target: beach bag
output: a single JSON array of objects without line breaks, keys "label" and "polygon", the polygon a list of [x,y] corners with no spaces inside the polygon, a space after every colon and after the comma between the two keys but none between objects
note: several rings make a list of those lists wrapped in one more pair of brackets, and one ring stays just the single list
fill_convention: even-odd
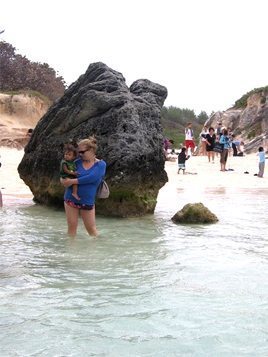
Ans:
[{"label": "beach bag", "polygon": [[221,153],[223,152],[224,145],[219,143],[220,142],[215,142],[213,150],[214,152]]},{"label": "beach bag", "polygon": [[109,197],[110,191],[108,185],[104,179],[100,184],[97,190],[97,192],[96,197],[101,199],[105,199]]}]

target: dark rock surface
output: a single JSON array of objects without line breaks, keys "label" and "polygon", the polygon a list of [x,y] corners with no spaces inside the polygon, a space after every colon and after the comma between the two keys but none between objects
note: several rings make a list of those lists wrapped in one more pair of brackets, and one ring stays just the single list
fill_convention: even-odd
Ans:
[{"label": "dark rock surface", "polygon": [[191,203],[187,204],[171,218],[174,223],[179,223],[183,224],[186,223],[197,224],[210,223],[214,223],[218,221],[218,219],[215,214],[214,214],[206,207],[201,203],[196,203],[190,204]]},{"label": "dark rock surface", "polygon": [[29,187],[33,193],[35,201],[49,205],[63,205],[63,189],[59,182],[59,166],[62,155],[63,144],[70,139],[79,140],[94,134],[98,140],[98,147],[97,157],[103,159],[107,162],[107,171],[106,180],[109,185],[111,193],[108,200],[97,200],[97,212],[106,215],[126,217],[153,213],[159,189],[167,182],[167,175],[164,169],[163,138],[160,122],[160,112],[167,94],[166,88],[145,79],[136,81],[128,88],[121,73],[115,71],[104,64],[99,62],[90,65],[86,73],[70,86],[62,98],[40,119],[28,144],[25,149],[25,154],[18,168],[20,176]]}]

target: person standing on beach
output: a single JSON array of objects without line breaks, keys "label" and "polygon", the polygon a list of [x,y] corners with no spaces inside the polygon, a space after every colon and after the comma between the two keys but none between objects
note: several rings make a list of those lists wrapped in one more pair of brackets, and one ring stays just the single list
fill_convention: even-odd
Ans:
[{"label": "person standing on beach", "polygon": [[213,127],[210,127],[209,129],[209,133],[207,134],[205,138],[206,140],[206,150],[208,158],[208,161],[214,163],[215,153],[213,150],[214,148],[216,138],[215,131]]},{"label": "person standing on beach", "polygon": [[[85,227],[89,235],[96,236],[98,235],[95,220],[95,199],[97,190],[105,175],[106,169],[106,165],[105,161],[96,158],[97,142],[94,137],[88,137],[90,138],[81,140],[78,144],[78,152],[80,157],[76,161],[76,170],[78,174],[77,178],[70,179],[72,178],[61,179],[61,182],[65,188],[64,203],[68,227],[68,234],[73,237],[76,235],[78,224],[79,212],[81,216]],[[77,200],[73,195],[71,186],[75,184],[78,185],[78,195],[81,200]]]},{"label": "person standing on beach", "polygon": [[191,153],[193,155],[195,147],[194,136],[193,130],[192,128],[192,124],[193,123],[189,122],[186,127],[185,130],[185,146],[188,153],[188,150],[190,147]]},{"label": "person standing on beach", "polygon": [[226,166],[228,155],[228,154],[230,147],[230,140],[229,138],[227,129],[224,129],[219,141],[223,146],[223,150],[221,153],[220,162],[221,166],[221,170],[219,171],[228,171],[226,170]]},{"label": "person standing on beach", "polygon": [[200,154],[204,156],[206,156],[207,152],[206,151],[207,144],[206,137],[209,132],[207,128],[207,126],[204,126],[200,134],[200,141],[201,147]]},{"label": "person standing on beach", "polygon": [[257,175],[257,176],[262,178],[264,174],[265,162],[265,152],[263,147],[259,147],[258,149],[259,165],[259,171]]},{"label": "person standing on beach", "polygon": [[219,141],[222,134],[222,123],[220,122],[217,123],[216,132],[216,140]]},{"label": "person standing on beach", "polygon": [[187,160],[191,157],[188,155],[186,155],[186,148],[184,147],[182,147],[181,151],[178,156],[178,173],[179,175],[181,169],[182,170],[184,175],[185,173],[185,167],[186,169],[185,164],[186,160]]}]

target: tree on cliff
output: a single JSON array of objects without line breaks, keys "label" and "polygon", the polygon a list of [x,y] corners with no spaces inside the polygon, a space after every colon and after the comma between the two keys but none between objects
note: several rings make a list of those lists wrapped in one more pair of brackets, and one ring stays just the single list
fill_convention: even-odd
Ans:
[{"label": "tree on cliff", "polygon": [[47,63],[32,62],[24,56],[16,53],[16,49],[11,44],[1,41],[0,44],[0,91],[30,90],[28,89],[37,91],[51,99],[53,101],[57,99],[63,95],[65,88],[65,82],[63,77],[57,75],[54,69],[50,67]]},{"label": "tree on cliff", "polygon": [[171,139],[175,142],[175,146],[178,147],[180,143],[184,142],[184,138],[185,134],[184,133],[185,127],[188,122],[192,122],[195,135],[197,140],[200,133],[205,122],[208,118],[206,111],[201,111],[199,115],[196,117],[194,110],[189,109],[185,108],[182,109],[174,106],[170,106],[168,107],[163,107],[161,113],[161,122],[165,136]]}]

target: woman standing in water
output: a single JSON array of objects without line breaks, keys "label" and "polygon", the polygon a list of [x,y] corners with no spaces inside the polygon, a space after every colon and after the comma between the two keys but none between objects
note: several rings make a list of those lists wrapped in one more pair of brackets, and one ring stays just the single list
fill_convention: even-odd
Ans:
[{"label": "woman standing in water", "polygon": [[[61,179],[61,183],[65,186],[64,203],[68,227],[68,234],[74,237],[76,234],[78,225],[79,211],[85,227],[89,235],[96,236],[98,234],[95,221],[95,200],[97,189],[105,175],[106,169],[106,165],[105,161],[96,159],[97,143],[95,137],[88,137],[90,138],[81,140],[78,144],[78,148],[79,158],[75,161],[76,165],[76,170],[78,174],[77,178],[70,179],[72,178]],[[78,195],[81,200],[77,200],[72,194],[72,185],[78,185]]]}]

